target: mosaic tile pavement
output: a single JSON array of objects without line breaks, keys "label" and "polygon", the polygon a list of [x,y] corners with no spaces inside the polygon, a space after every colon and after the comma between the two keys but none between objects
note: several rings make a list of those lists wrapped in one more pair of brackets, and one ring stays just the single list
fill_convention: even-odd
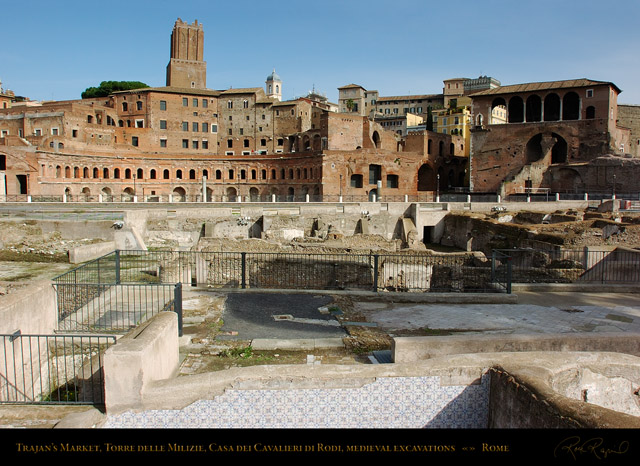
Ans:
[{"label": "mosaic tile pavement", "polygon": [[200,400],[181,410],[154,410],[137,413],[130,411],[108,418],[105,428],[486,428],[488,416],[489,376],[483,375],[480,384],[464,386],[441,386],[439,377],[386,377],[356,389],[230,390],[213,400]]}]

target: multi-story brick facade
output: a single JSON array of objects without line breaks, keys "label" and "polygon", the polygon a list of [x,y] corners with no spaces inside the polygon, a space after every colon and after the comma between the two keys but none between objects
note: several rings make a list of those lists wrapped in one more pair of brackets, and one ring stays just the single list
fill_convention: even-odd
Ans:
[{"label": "multi-story brick facade", "polygon": [[[505,192],[505,185],[520,186],[531,180],[534,186],[577,189],[590,184],[591,174],[555,170],[568,164],[587,162],[631,142],[629,130],[616,127],[617,89],[613,84],[585,80],[551,86],[527,85],[489,89],[473,95],[473,124],[477,127],[469,144],[466,133],[448,134],[423,130],[401,135],[361,114],[362,108],[346,113],[333,112],[331,104],[312,97],[281,101],[282,80],[273,72],[262,87],[220,90],[206,89],[206,65],[202,58],[202,24],[187,25],[179,20],[173,31],[166,86],[123,91],[101,98],[13,106],[0,110],[0,176],[6,195],[64,196],[68,199],[172,201],[299,200],[312,199],[337,200],[341,195],[361,199],[429,199],[439,192],[466,186],[471,172],[473,190]],[[507,124],[486,126],[487,117],[498,105],[504,105]],[[560,118],[552,121],[547,116],[555,107],[545,101],[552,92],[561,98]],[[367,96],[367,110],[382,106],[375,93]],[[544,104],[544,111],[527,100],[535,94]],[[515,96],[526,104],[517,107]],[[596,176],[599,183],[608,177]]]},{"label": "multi-story brick facade", "polygon": [[[581,79],[576,80],[504,86],[472,94],[475,129],[472,134],[471,149],[471,189],[477,192],[497,192],[504,195],[529,189],[576,192],[608,190],[612,180],[592,176],[588,171],[600,165],[595,160],[607,154],[618,155],[629,140],[629,130],[617,126],[617,98],[620,91],[613,83]],[[506,109],[506,124],[488,124],[493,110],[499,106]],[[637,173],[628,177],[618,177],[622,189],[631,191],[637,189],[632,177],[637,177]]]}]

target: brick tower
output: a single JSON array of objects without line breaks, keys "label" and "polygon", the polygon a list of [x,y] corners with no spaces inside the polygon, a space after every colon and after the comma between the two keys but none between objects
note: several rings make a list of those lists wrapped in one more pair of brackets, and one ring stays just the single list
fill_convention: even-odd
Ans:
[{"label": "brick tower", "polygon": [[171,37],[171,50],[170,61],[167,67],[167,78],[166,82],[167,86],[185,88],[206,89],[206,63],[203,59],[204,34],[202,24],[198,24],[197,20],[192,24],[185,23],[179,17],[174,26]]}]

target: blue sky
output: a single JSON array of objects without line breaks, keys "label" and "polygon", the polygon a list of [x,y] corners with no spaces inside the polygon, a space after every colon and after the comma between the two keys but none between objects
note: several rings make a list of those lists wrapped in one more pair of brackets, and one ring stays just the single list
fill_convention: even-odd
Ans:
[{"label": "blue sky", "polygon": [[380,92],[380,96],[441,93],[444,79],[485,75],[497,78],[503,85],[530,82],[582,78],[614,82],[623,91],[618,102],[640,104],[640,0],[539,0],[535,1],[501,0],[416,1],[412,0],[381,1],[331,0],[312,2],[285,0],[130,1],[113,0],[97,2],[61,0],[53,9],[50,1],[3,2],[0,35],[0,77],[4,88],[36,100],[63,100],[80,98],[81,91],[104,80],[138,80],[153,86],[165,86],[171,29],[178,17],[190,23],[197,19],[205,27],[204,57],[208,64],[207,87],[217,89],[264,86],[265,77],[275,68],[283,80],[283,98],[288,99],[304,95],[314,87],[336,103],[338,87],[352,82]]}]

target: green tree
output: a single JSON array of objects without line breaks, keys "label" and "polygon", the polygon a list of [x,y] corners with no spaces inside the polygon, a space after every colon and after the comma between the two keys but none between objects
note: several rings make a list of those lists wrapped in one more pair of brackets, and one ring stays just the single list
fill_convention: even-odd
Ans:
[{"label": "green tree", "polygon": [[82,99],[91,98],[106,97],[114,92],[133,89],[148,88],[149,86],[144,83],[136,81],[102,81],[98,87],[90,87],[83,91],[81,95]]},{"label": "green tree", "polygon": [[429,106],[427,110],[428,110],[427,114],[426,129],[429,131],[433,131],[433,118],[431,106]]}]

